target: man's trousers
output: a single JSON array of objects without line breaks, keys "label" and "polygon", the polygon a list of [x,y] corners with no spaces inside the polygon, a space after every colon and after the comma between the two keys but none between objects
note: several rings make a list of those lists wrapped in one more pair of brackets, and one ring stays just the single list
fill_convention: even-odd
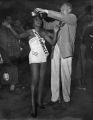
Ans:
[{"label": "man's trousers", "polygon": [[62,89],[62,94],[64,102],[69,102],[70,100],[70,91],[71,79],[72,63],[72,57],[70,57],[63,59],[60,53],[60,51],[58,46],[57,43],[54,49],[53,57],[51,61],[51,88],[52,96],[51,101],[56,102],[59,98],[60,94],[59,96],[60,90],[59,92],[60,88],[59,88],[60,86],[60,79],[61,77]]}]

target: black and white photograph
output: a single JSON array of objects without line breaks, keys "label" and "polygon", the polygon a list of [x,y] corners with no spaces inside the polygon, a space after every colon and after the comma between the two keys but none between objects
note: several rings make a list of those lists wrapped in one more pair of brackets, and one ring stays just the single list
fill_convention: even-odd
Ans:
[{"label": "black and white photograph", "polygon": [[93,120],[93,0],[0,0],[0,120]]}]

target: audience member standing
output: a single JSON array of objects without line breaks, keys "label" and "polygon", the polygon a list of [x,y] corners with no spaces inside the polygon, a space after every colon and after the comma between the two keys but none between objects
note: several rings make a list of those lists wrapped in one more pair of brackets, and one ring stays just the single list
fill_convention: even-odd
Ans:
[{"label": "audience member standing", "polygon": [[[15,62],[19,56],[20,52],[20,48],[19,43],[16,36],[16,33],[13,29],[11,25],[12,23],[13,22],[11,17],[9,16],[6,17],[6,18],[2,23],[0,27],[0,47],[2,48],[3,52],[2,57],[3,55],[6,56],[4,60],[3,58],[4,62],[3,64],[7,63],[7,66],[5,68],[7,72],[9,72],[11,81],[10,84],[11,84],[10,86],[10,90],[14,90],[15,88],[15,86],[18,82],[18,71],[16,66],[14,65],[13,64],[14,60]],[[9,68],[10,66],[10,70]]]},{"label": "audience member standing", "polygon": [[[76,71],[75,78],[78,82],[78,88],[81,89],[86,90],[86,52],[87,48],[86,50],[86,44],[85,44],[87,41],[87,45],[89,41],[87,39],[90,39],[89,36],[90,27],[92,28],[93,14],[93,6],[89,5],[85,7],[85,13],[79,17],[77,27],[76,41],[75,46],[75,57],[77,57],[77,62]],[[85,37],[86,35],[86,38]]]}]

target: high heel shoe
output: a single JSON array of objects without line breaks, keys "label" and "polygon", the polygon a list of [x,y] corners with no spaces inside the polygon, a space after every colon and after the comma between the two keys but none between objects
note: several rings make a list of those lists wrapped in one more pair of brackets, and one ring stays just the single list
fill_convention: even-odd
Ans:
[{"label": "high heel shoe", "polygon": [[37,117],[37,107],[35,99],[35,97],[36,96],[32,95],[32,99],[31,102],[32,100],[31,111],[31,115],[33,118]]},{"label": "high heel shoe", "polygon": [[36,118],[37,116],[36,112],[32,112],[31,115],[31,117]]},{"label": "high heel shoe", "polygon": [[33,118],[37,117],[37,112],[36,105],[35,105],[33,106],[32,107],[31,115]]}]

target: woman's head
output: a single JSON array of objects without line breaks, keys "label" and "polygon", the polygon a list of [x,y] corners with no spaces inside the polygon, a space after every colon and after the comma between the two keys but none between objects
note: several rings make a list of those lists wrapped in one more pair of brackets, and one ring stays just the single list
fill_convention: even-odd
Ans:
[{"label": "woman's head", "polygon": [[42,25],[42,18],[38,15],[39,16],[34,16],[33,19],[33,27],[39,27],[39,29]]}]

